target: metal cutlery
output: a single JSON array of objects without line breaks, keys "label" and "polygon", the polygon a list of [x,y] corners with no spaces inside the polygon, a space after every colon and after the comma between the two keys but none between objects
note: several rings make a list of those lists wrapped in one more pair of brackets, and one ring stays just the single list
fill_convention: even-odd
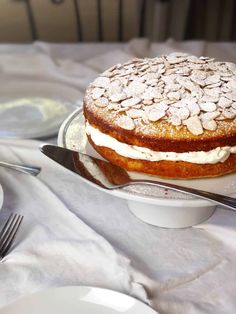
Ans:
[{"label": "metal cutlery", "polygon": [[139,184],[147,184],[178,191],[211,201],[214,203],[222,205],[232,210],[236,210],[236,198],[201,190],[195,189],[174,184],[155,180],[131,179],[127,171],[126,170],[107,161],[101,160],[81,153],[57,146],[49,145],[42,145],[40,148],[43,153],[58,163],[70,170],[78,174],[83,178],[105,189],[113,190],[114,189],[119,189],[130,185]]},{"label": "metal cutlery", "polygon": [[8,219],[0,233],[0,260],[4,257],[5,257],[11,247],[16,235],[19,228],[23,219],[23,216],[18,214],[11,214]]},{"label": "metal cutlery", "polygon": [[0,166],[3,167],[15,170],[19,172],[25,173],[26,174],[30,174],[34,176],[36,176],[40,173],[41,169],[42,168],[34,166],[28,165],[18,165],[10,163],[0,161]]}]

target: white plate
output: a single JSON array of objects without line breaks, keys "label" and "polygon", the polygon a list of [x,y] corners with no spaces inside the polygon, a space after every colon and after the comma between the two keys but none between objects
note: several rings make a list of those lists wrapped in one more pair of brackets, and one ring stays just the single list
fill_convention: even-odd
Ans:
[{"label": "white plate", "polygon": [[48,289],[29,296],[18,301],[0,310],[0,314],[17,314],[21,313],[28,314],[104,314],[153,314],[157,313],[145,304],[129,296],[113,291],[99,288],[85,287],[62,287],[60,288]]},{"label": "white plate", "polygon": [[61,124],[68,115],[75,110],[78,101],[81,97],[80,92],[73,88],[62,84],[49,81],[30,80],[28,79],[21,80],[20,78],[4,79],[1,76],[0,81],[0,137],[13,138],[41,138],[56,135]]},{"label": "white plate", "polygon": [[[197,224],[207,219],[215,211],[215,205],[211,202],[184,194],[161,188],[150,186],[142,186],[139,185],[112,191],[101,189],[105,192],[128,200],[129,207],[134,214],[146,222],[163,227],[185,227]],[[88,142],[85,132],[83,115],[80,109],[70,115],[64,122],[59,130],[58,139],[58,145],[64,147],[86,153],[98,157],[98,155]],[[200,189],[231,196],[236,194],[236,173],[216,178],[199,179],[189,180],[174,180],[176,184]],[[157,177],[131,172],[130,176],[134,178],[143,178],[169,182],[173,182],[173,180],[165,180]]]},{"label": "white plate", "polygon": [[3,190],[1,184],[0,185],[0,210],[1,210],[3,203],[4,195]]}]

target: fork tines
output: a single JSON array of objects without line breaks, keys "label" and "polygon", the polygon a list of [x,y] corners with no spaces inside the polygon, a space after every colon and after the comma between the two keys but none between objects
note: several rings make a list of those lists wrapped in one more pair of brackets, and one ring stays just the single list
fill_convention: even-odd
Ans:
[{"label": "fork tines", "polygon": [[17,232],[23,219],[23,216],[18,214],[11,214],[8,219],[0,233],[0,259],[1,259],[6,255],[10,248],[13,242]]}]

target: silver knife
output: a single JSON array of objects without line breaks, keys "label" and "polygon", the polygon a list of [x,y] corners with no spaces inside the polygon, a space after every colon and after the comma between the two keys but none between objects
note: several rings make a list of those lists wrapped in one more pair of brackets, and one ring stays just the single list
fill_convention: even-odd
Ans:
[{"label": "silver knife", "polygon": [[110,190],[117,189],[131,185],[138,184],[147,184],[169,189],[188,194],[212,201],[214,203],[222,205],[231,210],[236,210],[236,199],[234,198],[201,190],[199,190],[170,183],[152,180],[136,179],[131,179],[127,171],[124,169],[109,162],[79,152],[56,146],[47,144],[40,147],[41,152],[64,167],[79,175],[79,176],[91,183]]}]

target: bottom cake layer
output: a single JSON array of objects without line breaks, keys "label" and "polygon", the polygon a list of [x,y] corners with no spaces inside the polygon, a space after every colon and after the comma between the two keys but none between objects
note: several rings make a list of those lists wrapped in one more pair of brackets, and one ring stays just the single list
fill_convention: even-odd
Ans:
[{"label": "bottom cake layer", "polygon": [[89,142],[100,155],[111,162],[129,171],[140,172],[155,175],[165,178],[182,179],[186,179],[199,178],[220,176],[236,171],[236,154],[231,154],[226,161],[213,164],[199,164],[191,163],[183,161],[154,161],[140,160],[124,157],[118,154],[112,149],[101,146],[97,146],[92,140],[90,136],[88,136]]}]

